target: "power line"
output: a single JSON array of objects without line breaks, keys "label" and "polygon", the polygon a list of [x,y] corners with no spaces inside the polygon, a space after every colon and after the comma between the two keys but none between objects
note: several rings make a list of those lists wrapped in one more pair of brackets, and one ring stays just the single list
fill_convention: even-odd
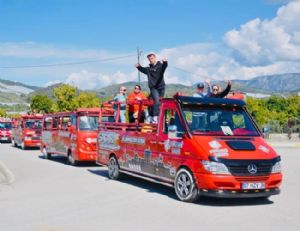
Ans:
[{"label": "power line", "polygon": [[53,67],[65,66],[80,65],[90,63],[99,62],[103,62],[117,60],[126,58],[136,56],[136,54],[132,54],[128,55],[120,56],[109,58],[99,59],[83,61],[79,62],[58,63],[54,64],[50,64],[34,65],[14,66],[0,66],[0,69],[15,69],[32,68],[36,68]]}]

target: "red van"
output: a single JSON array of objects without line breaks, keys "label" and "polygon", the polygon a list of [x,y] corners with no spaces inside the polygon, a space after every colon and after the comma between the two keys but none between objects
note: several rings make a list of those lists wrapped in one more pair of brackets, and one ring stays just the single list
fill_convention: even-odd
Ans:
[{"label": "red van", "polygon": [[10,144],[11,140],[11,135],[12,123],[10,119],[6,118],[0,118],[0,141],[1,143],[5,142],[9,142]]},{"label": "red van", "polygon": [[29,147],[34,148],[39,148],[40,146],[41,138],[42,120],[43,116],[41,115],[25,115],[13,122],[12,135],[12,142],[13,146],[17,147],[21,147],[23,150]]},{"label": "red van", "polygon": [[46,159],[50,159],[53,154],[67,157],[68,163],[72,165],[76,165],[80,162],[87,161],[96,161],[96,143],[99,117],[101,117],[103,121],[111,121],[113,118],[113,114],[111,111],[98,108],[88,108],[86,109],[79,109],[74,112],[66,112],[50,114],[45,115],[43,119],[43,128],[42,135],[41,150],[45,158]]},{"label": "red van", "polygon": [[251,197],[266,198],[272,195],[279,194],[282,179],[280,157],[263,139],[261,132],[251,116],[248,112],[244,101],[231,99],[200,98],[181,96],[175,96],[174,98],[162,99],[158,124],[124,123],[102,122],[99,127],[97,163],[108,166],[108,176],[112,179],[118,179],[121,173],[127,174],[174,187],[177,196],[181,201],[192,202],[200,196],[205,196],[227,198],[247,198]]}]

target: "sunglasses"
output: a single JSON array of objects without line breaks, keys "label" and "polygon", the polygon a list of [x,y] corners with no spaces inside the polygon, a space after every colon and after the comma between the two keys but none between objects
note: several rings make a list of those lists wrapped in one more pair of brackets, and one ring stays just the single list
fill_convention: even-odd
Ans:
[{"label": "sunglasses", "polygon": [[123,89],[120,91],[125,92],[127,91],[127,89]]},{"label": "sunglasses", "polygon": [[214,88],[213,91],[218,91],[218,89],[216,88]]}]

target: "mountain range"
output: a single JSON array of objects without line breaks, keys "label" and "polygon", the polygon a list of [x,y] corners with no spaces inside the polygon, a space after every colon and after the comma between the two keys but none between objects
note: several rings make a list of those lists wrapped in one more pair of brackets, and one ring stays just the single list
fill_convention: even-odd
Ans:
[{"label": "mountain range", "polygon": [[[292,94],[300,92],[300,73],[287,73],[289,74],[284,74],[260,76],[247,80],[241,80],[237,79],[232,81],[233,90],[245,92],[251,95],[256,95],[265,96],[273,94],[284,94],[282,95]],[[0,79],[0,104],[24,103],[28,103],[30,98],[34,95],[39,94],[44,94],[53,98],[53,89],[61,84],[57,84],[46,87],[31,86],[23,83]],[[121,84],[115,84],[91,91],[96,93],[98,97],[103,98],[111,97],[117,93],[120,85],[126,86],[129,91],[133,89],[136,82],[126,82]],[[167,84],[166,95],[170,96],[177,92],[182,92],[191,95],[195,90],[195,86],[189,86],[181,84]],[[148,91],[147,82],[141,82],[140,84],[145,91]],[[224,89],[226,82],[222,81],[216,81],[212,83],[221,85]]]}]

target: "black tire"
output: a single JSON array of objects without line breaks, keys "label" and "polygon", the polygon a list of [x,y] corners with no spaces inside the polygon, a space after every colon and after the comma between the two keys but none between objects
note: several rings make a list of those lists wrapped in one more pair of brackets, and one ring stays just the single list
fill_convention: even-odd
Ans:
[{"label": "black tire", "polygon": [[193,202],[197,200],[198,198],[198,190],[191,172],[184,168],[181,168],[176,174],[175,179],[174,186],[176,194],[179,199],[184,202]]},{"label": "black tire", "polygon": [[23,140],[20,146],[20,147],[22,150],[26,150],[27,148],[25,145],[25,144]]},{"label": "black tire", "polygon": [[43,153],[42,151],[44,158],[45,159],[51,159],[51,157],[52,157],[50,153],[49,154],[46,148],[47,147],[44,147],[43,149]]},{"label": "black tire", "polygon": [[16,148],[18,146],[14,139],[12,139],[12,146]]},{"label": "black tire", "polygon": [[108,167],[108,177],[111,179],[116,180],[120,178],[120,168],[117,160],[115,156],[111,156],[109,160]]},{"label": "black tire", "polygon": [[79,162],[76,160],[75,160],[73,155],[71,151],[69,151],[67,159],[68,163],[69,164],[73,166],[77,166]]}]

